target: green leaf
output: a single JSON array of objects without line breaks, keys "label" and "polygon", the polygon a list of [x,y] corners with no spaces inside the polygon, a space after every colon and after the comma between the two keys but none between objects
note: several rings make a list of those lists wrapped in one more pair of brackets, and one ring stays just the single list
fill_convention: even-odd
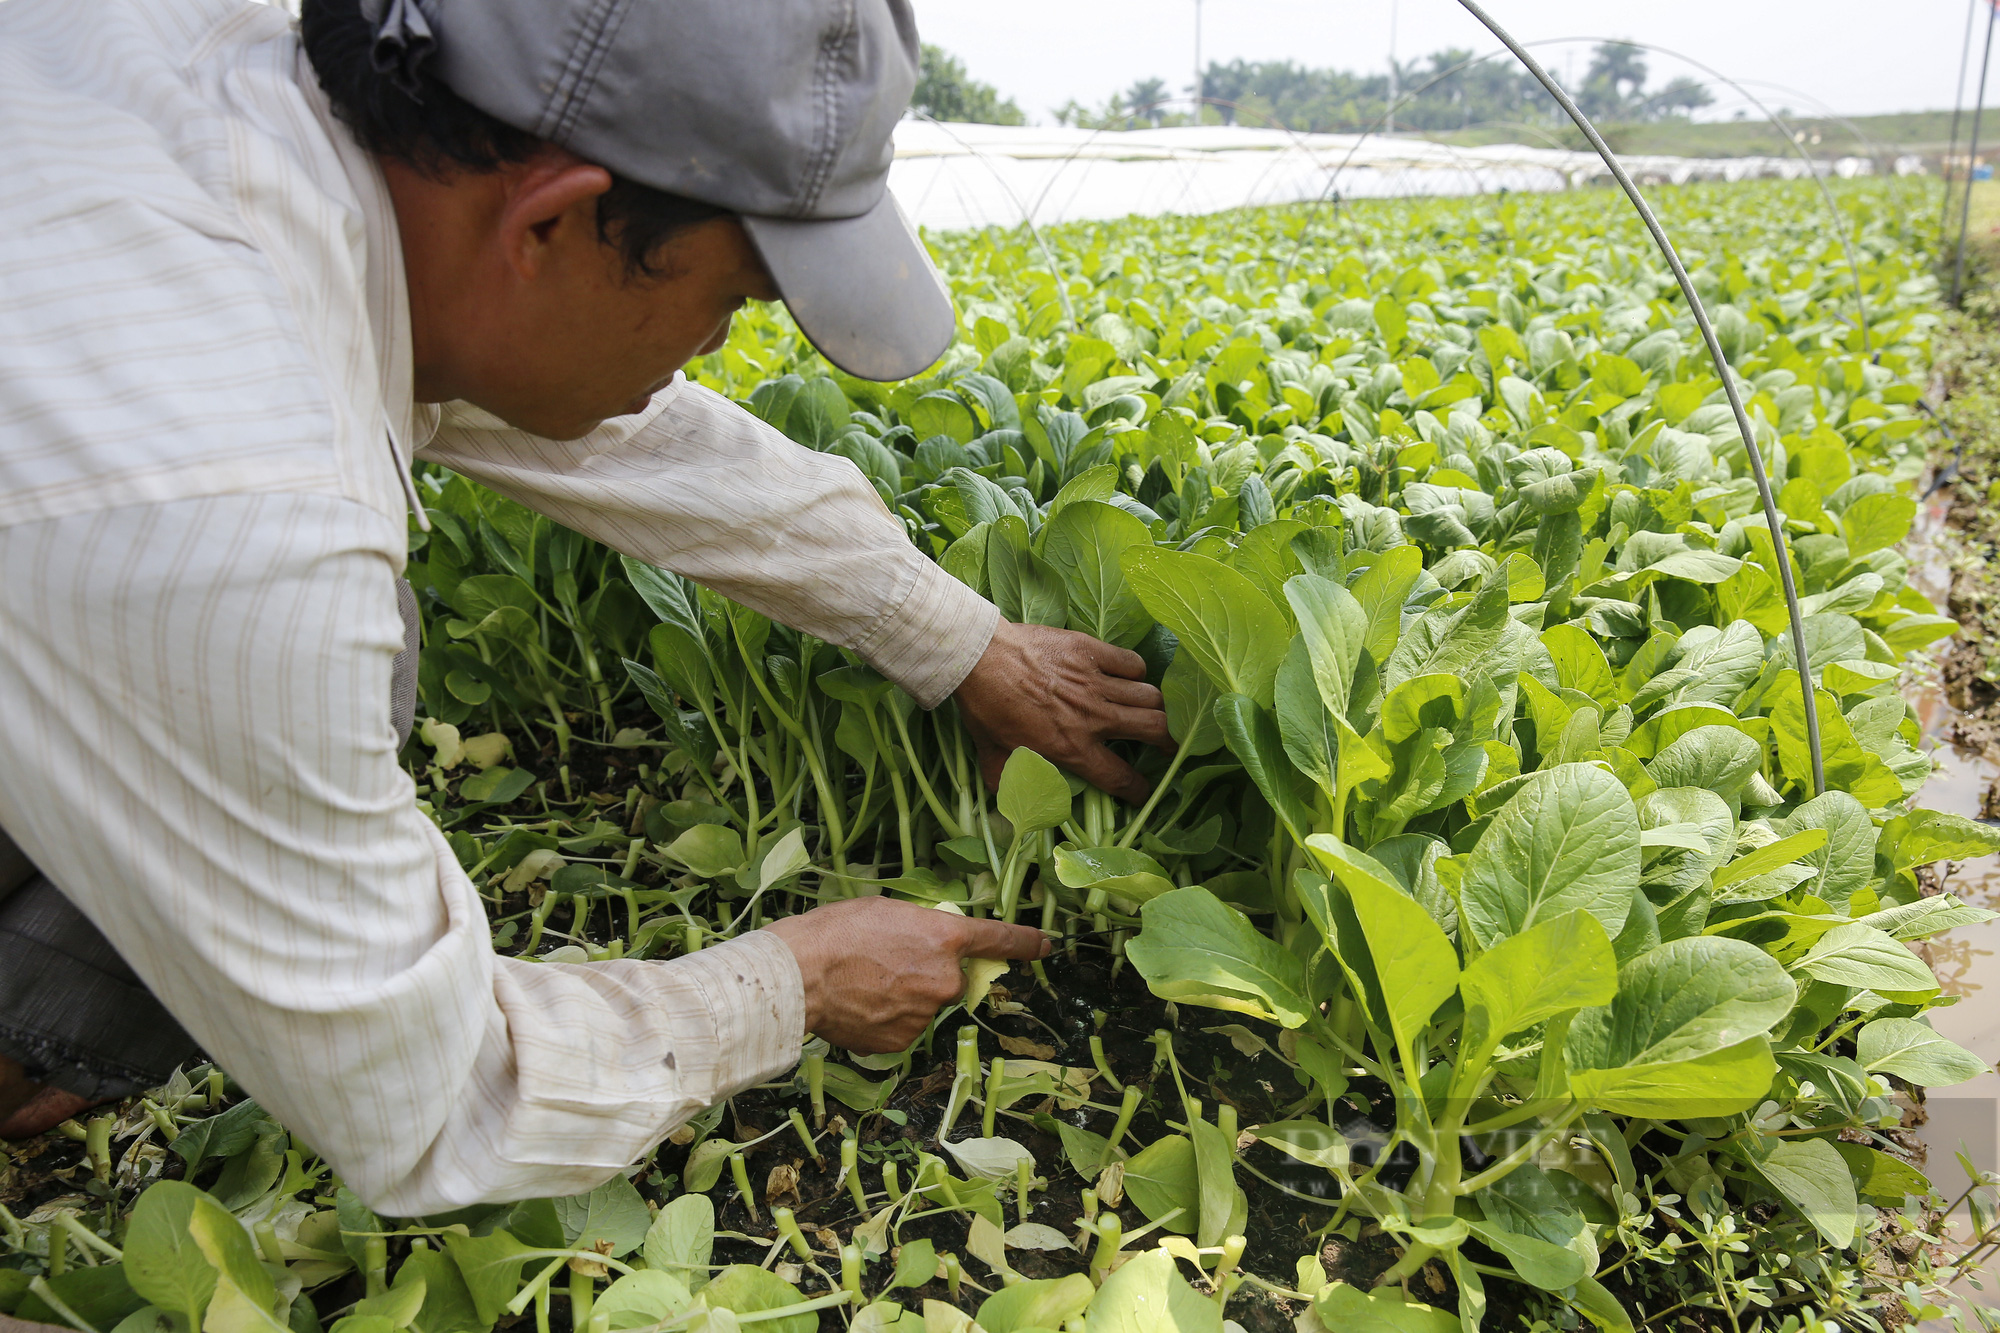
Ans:
[{"label": "green leaf", "polygon": [[1708,550],[1685,550],[1671,553],[1647,566],[1647,571],[1700,584],[1717,584],[1725,581],[1742,568],[1743,561]]},{"label": "green leaf", "polygon": [[648,1229],[643,1244],[643,1255],[648,1268],[669,1271],[679,1276],[691,1288],[705,1284],[712,1255],[715,1230],[715,1213],[712,1201],[703,1193],[682,1193],[663,1207]]},{"label": "green leaf", "polygon": [[1070,505],[1083,501],[1109,502],[1118,491],[1118,468],[1111,464],[1101,464],[1079,473],[1064,484],[1050,503],[1044,523],[1053,523]]},{"label": "green leaf", "polygon": [[1777,1141],[1763,1155],[1751,1155],[1752,1164],[1765,1181],[1794,1207],[1835,1249],[1845,1250],[1854,1243],[1858,1202],[1853,1176],[1833,1143],[1821,1139],[1806,1138]]},{"label": "green leaf", "polygon": [[1338,1333],[1460,1333],[1461,1323],[1458,1317],[1435,1307],[1411,1303],[1400,1289],[1393,1287],[1366,1292],[1342,1282],[1335,1282],[1323,1289],[1315,1300],[1313,1308],[1322,1326]]},{"label": "green leaf", "polygon": [[198,1329],[216,1284],[216,1270],[193,1243],[187,1228],[202,1192],[187,1183],[163,1180],[142,1191],[134,1208],[124,1244],[125,1268],[132,1289],[150,1303],[186,1317],[188,1329]]},{"label": "green leaf", "polygon": [[792,829],[774,843],[767,844],[760,856],[757,868],[758,888],[764,891],[810,866],[810,858],[804,848],[804,827],[800,826]]},{"label": "green leaf", "polygon": [[199,1170],[210,1157],[229,1158],[249,1148],[255,1141],[260,1125],[269,1122],[270,1117],[254,1100],[246,1099],[217,1115],[196,1122],[183,1130],[170,1146],[172,1151],[186,1162],[190,1173]]},{"label": "green leaf", "polygon": [[1301,776],[1329,793],[1335,788],[1340,737],[1337,714],[1323,702],[1313,676],[1308,652],[1303,638],[1295,638],[1273,685],[1277,727],[1284,752]]},{"label": "green leaf", "polygon": [[1145,522],[1122,509],[1089,498],[1068,503],[1046,525],[1042,539],[1042,555],[1061,576],[1068,594],[1068,627],[1122,647],[1131,647],[1140,641],[1155,622],[1125,578],[1120,561],[1125,550],[1153,544]]},{"label": "green leaf", "polygon": [[[1879,758],[1860,747],[1832,695],[1819,689],[1815,693],[1823,748],[1824,768],[1829,789],[1845,791],[1870,809],[1900,802],[1905,795],[1900,780]],[[1770,723],[1785,777],[1803,786],[1809,786],[1811,769],[1802,697],[1797,672],[1787,669],[1779,673],[1768,697],[1771,701]]]},{"label": "green leaf", "polygon": [[1728,863],[1713,873],[1712,885],[1717,890],[1803,859],[1811,853],[1823,851],[1828,841],[1826,830],[1819,828],[1810,828],[1756,849]]},{"label": "green leaf", "polygon": [[1881,929],[1901,941],[1917,940],[1940,932],[1995,919],[1995,914],[1985,909],[1972,907],[1949,895],[1939,895],[1882,909],[1859,919],[1862,923]]},{"label": "green leaf", "polygon": [[188,1219],[189,1236],[216,1273],[216,1284],[203,1325],[203,1333],[289,1333],[288,1327],[277,1318],[278,1299],[273,1280],[258,1259],[248,1234],[236,1218],[205,1194],[195,1200]]},{"label": "green leaf", "polygon": [[1376,300],[1373,307],[1373,317],[1388,350],[1393,354],[1407,337],[1408,320],[1402,305],[1393,295],[1385,294]]},{"label": "green leaf", "polygon": [[929,1326],[923,1317],[886,1298],[880,1298],[862,1308],[849,1326],[851,1333],[928,1333]]},{"label": "green leaf", "polygon": [[709,879],[721,878],[741,868],[746,858],[741,834],[732,828],[714,824],[698,824],[686,830],[664,849],[667,855],[680,862],[696,875]]},{"label": "green leaf", "polygon": [[1646,766],[1646,771],[1660,788],[1687,787],[1709,790],[1735,808],[1744,785],[1763,763],[1764,748],[1737,728],[1720,725],[1704,725],[1691,730],[1664,748]]},{"label": "green leaf", "polygon": [[1220,1245],[1227,1236],[1242,1233],[1248,1219],[1248,1200],[1235,1178],[1235,1146],[1216,1124],[1199,1118],[1190,1122],[1189,1127],[1195,1151],[1199,1197],[1197,1243],[1203,1246]]},{"label": "green leaf", "polygon": [[1438,608],[1426,612],[1401,637],[1383,667],[1383,684],[1391,689],[1410,677],[1429,674],[1462,675],[1468,677],[1489,667],[1505,636],[1508,624],[1508,591],[1505,578],[1497,573],[1484,579],[1470,603],[1457,610]]},{"label": "green leaf", "polygon": [[684,1184],[689,1191],[704,1193],[716,1184],[729,1156],[736,1150],[736,1143],[723,1139],[715,1138],[705,1140],[696,1146],[689,1156],[684,1174]]},{"label": "green leaf", "polygon": [[888,1284],[888,1289],[923,1286],[935,1278],[938,1263],[933,1242],[928,1239],[916,1239],[904,1244],[897,1258],[894,1272]]},{"label": "green leaf", "polygon": [[[336,1219],[338,1224],[340,1244],[357,1269],[366,1263],[366,1233],[386,1232],[390,1226],[370,1210],[344,1184],[336,1193]],[[516,1207],[515,1212],[529,1205],[523,1204]]]},{"label": "green leaf", "polygon": [[1857,1194],[1886,1206],[1900,1208],[1911,1195],[1924,1196],[1931,1192],[1931,1183],[1920,1171],[1899,1159],[1867,1146],[1836,1141],[1834,1145],[1854,1178]]},{"label": "green leaf", "polygon": [[1272,703],[1272,686],[1290,639],[1286,619],[1265,593],[1243,574],[1207,557],[1160,547],[1131,547],[1121,559],[1127,579],[1153,617],[1168,627],[1206,673],[1227,691],[1246,695],[1263,707]]},{"label": "green leaf", "polygon": [[[1754,1104],[1767,1088],[1776,1067],[1762,1034],[1788,1015],[1798,992],[1791,979],[1770,955],[1740,940],[1703,936],[1671,941],[1635,957],[1620,970],[1618,993],[1609,1005],[1583,1010],[1570,1025],[1565,1048],[1573,1092],[1587,1102],[1609,1111],[1654,1116],[1731,1114]],[[1660,1109],[1691,1104],[1698,1109]]]},{"label": "green leaf", "polygon": [[1907,815],[1907,830],[1894,846],[1896,865],[1900,868],[1914,867],[1946,859],[1969,859],[2000,851],[2000,830],[1958,814],[1917,808]]},{"label": "green leaf", "polygon": [[1709,844],[1703,833],[1703,826],[1695,822],[1680,822],[1652,828],[1641,828],[1641,848],[1657,848],[1668,847],[1705,853],[1709,852]]},{"label": "green leaf", "polygon": [[1468,709],[1465,681],[1456,675],[1427,674],[1407,678],[1390,690],[1382,703],[1380,717],[1384,737],[1393,744],[1402,742],[1428,727],[1440,727],[1451,730]]},{"label": "green leaf", "polygon": [[[727,1309],[739,1315],[754,1314],[802,1303],[803,1297],[793,1285],[762,1269],[746,1264],[736,1264],[722,1270],[700,1294],[699,1302],[710,1309]],[[819,1323],[817,1312],[807,1312],[756,1323],[757,1333],[816,1333]]]},{"label": "green leaf", "polygon": [[422,1299],[407,1325],[416,1333],[484,1333],[493,1323],[483,1317],[456,1265],[446,1252],[434,1249],[412,1250],[397,1272],[393,1290],[420,1290]]},{"label": "green leaf", "polygon": [[1689,1060],[1670,1063],[1636,1063],[1616,1069],[1570,1069],[1570,1092],[1584,1103],[1614,1113],[1660,1119],[1730,1116],[1752,1108],[1764,1099],[1778,1070],[1767,1039],[1759,1035],[1727,1048]]},{"label": "green leaf", "polygon": [[1669,906],[1686,901],[1699,890],[1704,896],[1709,874],[1737,845],[1736,818],[1720,797],[1702,788],[1668,787],[1645,794],[1637,803],[1642,829],[1685,828],[1692,825],[1703,844],[1699,849],[1658,851],[1649,859],[1644,879],[1648,889]]},{"label": "green leaf", "polygon": [[941,1144],[954,1158],[969,1180],[1013,1181],[1020,1162],[1026,1160],[1031,1169],[1035,1161],[1030,1150],[1014,1139],[1003,1137],[970,1137],[954,1141],[945,1141]]},{"label": "green leaf", "polygon": [[1055,849],[1056,876],[1065,886],[1076,889],[1100,889],[1109,894],[1138,902],[1144,902],[1172,890],[1175,886],[1167,871],[1152,858],[1135,850],[1113,847],[1077,849],[1065,844]]},{"label": "green leaf", "polygon": [[[327,1333],[402,1333],[402,1327],[382,1315],[357,1313],[341,1318],[332,1325]],[[356,1304],[358,1311],[365,1302]]]},{"label": "green leaf", "polygon": [[497,765],[461,782],[458,795],[465,801],[504,804],[517,798],[534,784],[534,774],[527,770]]},{"label": "green leaf", "polygon": [[527,584],[512,574],[480,574],[463,579],[452,593],[451,604],[465,619],[476,624],[485,620],[496,612],[509,608],[520,611],[531,617],[537,613],[540,604]]},{"label": "green leaf", "polygon": [[971,410],[950,392],[934,391],[918,397],[905,414],[920,440],[942,435],[963,443],[972,441],[978,432],[978,424]]},{"label": "green leaf", "polygon": [[1461,887],[1461,921],[1481,945],[1488,947],[1539,922],[1580,908],[1595,916],[1608,933],[1623,928],[1640,875],[1641,856],[1637,812],[1622,782],[1597,765],[1576,763],[1534,774],[1497,813],[1473,849]]},{"label": "green leaf", "polygon": [[1297,619],[1300,633],[1310,660],[1312,677],[1324,709],[1343,717],[1347,716],[1356,669],[1367,642],[1368,618],[1359,601],[1341,585],[1312,574],[1300,574],[1285,582],[1285,595]]},{"label": "green leaf", "polygon": [[1216,720],[1230,748],[1275,811],[1295,837],[1303,836],[1313,823],[1308,789],[1290,760],[1280,727],[1270,713],[1243,694],[1229,693],[1216,702]]},{"label": "green leaf", "polygon": [[1351,1160],[1347,1140],[1339,1131],[1319,1120],[1285,1120],[1252,1127],[1245,1132],[1296,1160],[1337,1172],[1346,1172]]},{"label": "green leaf", "polygon": [[1348,894],[1372,956],[1387,1010],[1384,1018],[1408,1059],[1413,1055],[1417,1036],[1427,1027],[1432,1014],[1458,987],[1457,955],[1441,928],[1415,900],[1398,889],[1386,886],[1373,873],[1355,873],[1354,863],[1339,857],[1330,868]]},{"label": "green leaf", "polygon": [[[1748,1037],[1763,1034],[1788,1013],[1796,997],[1796,986],[1778,963],[1762,950],[1741,941],[1717,937],[1698,937],[1668,942],[1637,957],[1620,970],[1618,994],[1608,1006],[1588,1010],[1572,1025],[1569,1041],[1575,1067],[1610,1068],[1618,1064],[1682,1061],[1729,1047]],[[1612,1060],[1573,1058],[1577,1055],[1611,1055]]]},{"label": "green leaf", "polygon": [[406,1282],[398,1281],[385,1291],[358,1301],[353,1308],[354,1317],[381,1319],[393,1328],[404,1329],[409,1327],[423,1306],[427,1289],[420,1276]]},{"label": "green leaf", "polygon": [[1195,1234],[1200,1216],[1200,1189],[1195,1147],[1191,1139],[1181,1135],[1168,1135],[1147,1146],[1125,1162],[1124,1188],[1131,1201],[1150,1220],[1168,1230],[1187,1235]]},{"label": "green leaf", "polygon": [[878,1083],[872,1082],[846,1066],[830,1062],[824,1066],[823,1077],[825,1093],[854,1110],[865,1113],[876,1111],[886,1104],[895,1087],[895,1080],[891,1079]]},{"label": "green leaf", "polygon": [[1824,828],[1828,838],[1825,848],[1801,858],[1820,873],[1802,886],[1840,912],[1845,912],[1855,893],[1873,881],[1875,849],[1878,831],[1862,804],[1846,792],[1829,791],[1804,803],[1776,825],[1782,833]]},{"label": "green leaf", "polygon": [[989,1333],[1029,1333],[1033,1330],[1061,1328],[1088,1308],[1097,1293],[1089,1278],[1082,1274],[1071,1274],[1063,1278],[1023,1281],[995,1293],[980,1305],[976,1318],[979,1327]]},{"label": "green leaf", "polygon": [[1500,942],[1468,963],[1458,981],[1468,1016],[1468,1035],[1474,1023],[1484,1029],[1481,1043],[1495,1043],[1566,1011],[1610,1004],[1618,987],[1618,971],[1609,936],[1595,917],[1579,909],[1545,921]]},{"label": "green leaf", "polygon": [[1891,1074],[1921,1087],[1938,1087],[1959,1084],[1986,1073],[1989,1067],[1976,1055],[1941,1035],[1920,1019],[1882,1018],[1865,1025],[1856,1037],[1856,1060],[1871,1072]]},{"label": "green leaf", "polygon": [[1929,993],[1938,990],[1938,981],[1927,965],[1898,940],[1883,931],[1856,921],[1836,928],[1819,937],[1807,954],[1795,964],[1799,971],[1818,980],[1887,993]]},{"label": "green leaf", "polygon": [[1186,745],[1191,756],[1210,754],[1225,742],[1214,715],[1214,705],[1221,695],[1218,685],[1197,663],[1193,654],[1177,653],[1162,678],[1161,686],[1170,732],[1178,744]]},{"label": "green leaf", "polygon": [[[178,1314],[154,1305],[146,1305],[112,1324],[110,1333],[183,1333],[187,1326]],[[9,1288],[17,1284],[21,1292],[26,1292],[30,1277],[18,1270],[5,1270],[11,1276],[0,1279],[0,1312],[9,1312],[18,1301],[9,1299]],[[303,1327],[295,1321],[292,1333],[318,1333],[317,1327]],[[39,1298],[30,1298],[41,1304]]]},{"label": "green leaf", "polygon": [[951,543],[939,560],[940,566],[949,574],[983,596],[989,589],[987,570],[989,535],[992,527],[988,522],[975,525]]},{"label": "green leaf", "polygon": [[596,1297],[592,1305],[592,1315],[605,1317],[611,1330],[646,1328],[676,1318],[690,1308],[694,1300],[683,1278],[670,1273],[647,1269],[621,1276]]},{"label": "green leaf", "polygon": [[1572,1286],[1587,1273],[1588,1263],[1583,1255],[1535,1236],[1524,1235],[1483,1222],[1469,1222],[1472,1235],[1502,1255],[1523,1281],[1540,1289],[1555,1291]]},{"label": "green leaf", "polygon": [[1094,1182],[1103,1169],[1113,1161],[1123,1161],[1126,1154],[1111,1147],[1108,1138],[1070,1124],[1066,1121],[1056,1120],[1055,1124],[1066,1158],[1074,1170],[1085,1180]]},{"label": "green leaf", "polygon": [[1932,614],[1912,614],[1891,620],[1882,630],[1882,638],[1892,652],[1900,656],[1916,652],[1937,640],[1957,633],[1960,628],[1959,622],[1950,617]]},{"label": "green leaf", "polygon": [[[90,1266],[74,1266],[58,1276],[43,1278],[54,1296],[94,1329],[113,1329],[129,1317],[147,1308],[147,1303],[129,1284],[125,1267],[115,1262]],[[18,1321],[38,1328],[43,1325],[64,1326],[68,1321],[32,1291],[22,1298],[12,1313]],[[223,1326],[220,1321],[232,1316],[227,1308],[219,1317],[211,1300],[209,1319],[211,1328],[225,1327],[232,1333],[242,1325],[233,1321]],[[176,1325],[171,1333],[184,1333]]]},{"label": "green leaf", "polygon": [[1635,1327],[1630,1315],[1616,1297],[1595,1278],[1587,1276],[1578,1280],[1575,1291],[1571,1299],[1576,1308],[1588,1318],[1604,1333],[1635,1333]]},{"label": "green leaf", "polygon": [[1485,1223],[1523,1237],[1535,1238],[1585,1258],[1587,1271],[1594,1271],[1597,1251],[1582,1215],[1557,1186],[1558,1179],[1574,1181],[1575,1177],[1549,1172],[1532,1163],[1525,1163],[1476,1193],[1474,1200],[1483,1213]]},{"label": "green leaf", "polygon": [[1072,798],[1067,780],[1056,766],[1032,750],[1022,746],[1014,750],[1004,765],[996,797],[997,808],[1013,825],[1018,835],[1056,827],[1070,817]]},{"label": "green leaf", "polygon": [[1197,1293],[1180,1275],[1174,1259],[1161,1249],[1150,1249],[1127,1260],[1111,1273],[1091,1302],[1084,1323],[1085,1333],[1223,1333],[1222,1307]]},{"label": "green leaf", "polygon": [[1008,515],[995,522],[989,534],[986,567],[992,600],[1004,616],[1013,621],[1062,627],[1069,621],[1069,595],[1060,572],[1028,547],[1025,524],[1016,516]]},{"label": "green leaf", "polygon": [[704,619],[700,606],[697,585],[680,575],[645,563],[624,555],[619,562],[628,580],[649,608],[665,622],[677,626],[698,640],[703,633]]},{"label": "green leaf", "polygon": [[651,1227],[652,1216],[644,1200],[628,1180],[621,1176],[615,1176],[588,1193],[553,1200],[558,1220],[570,1247],[587,1250],[606,1240],[611,1243],[611,1257],[623,1257],[643,1244]]},{"label": "green leaf", "polygon": [[1304,971],[1299,959],[1258,931],[1242,913],[1227,906],[1205,888],[1181,888],[1148,901],[1142,908],[1143,930],[1128,945],[1127,956],[1157,996],[1258,1016],[1286,1027],[1301,1027],[1312,1008],[1304,994]]},{"label": "green leaf", "polygon": [[1352,592],[1363,611],[1365,622],[1364,646],[1376,663],[1386,662],[1397,645],[1401,631],[1401,617],[1405,602],[1423,572],[1421,551],[1415,545],[1399,545],[1385,552],[1367,568],[1353,584]]},{"label": "green leaf", "polygon": [[1904,495],[1879,493],[1864,496],[1849,505],[1840,518],[1841,528],[1847,540],[1850,560],[1858,560],[1875,551],[1893,547],[1909,535],[1917,510],[1916,500]]},{"label": "green leaf", "polygon": [[[701,640],[677,624],[654,624],[645,641],[661,674],[651,681],[656,686],[662,678],[678,695],[693,705],[701,705],[715,696],[716,682]],[[680,718],[670,697],[647,694],[646,701],[661,718],[677,722]],[[644,685],[650,672],[626,657],[626,673]]]},{"label": "green leaf", "polygon": [[491,1325],[505,1312],[505,1307],[520,1288],[522,1268],[530,1253],[530,1247],[505,1230],[498,1230],[481,1237],[461,1236],[448,1232],[441,1237],[445,1250],[457,1267],[481,1320]]}]

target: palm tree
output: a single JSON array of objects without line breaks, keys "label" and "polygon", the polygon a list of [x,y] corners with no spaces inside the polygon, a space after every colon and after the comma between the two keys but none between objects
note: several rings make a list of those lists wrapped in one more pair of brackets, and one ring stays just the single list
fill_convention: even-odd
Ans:
[{"label": "palm tree", "polygon": [[1134,118],[1145,118],[1155,127],[1159,126],[1165,113],[1165,104],[1169,95],[1165,81],[1159,78],[1147,78],[1136,81],[1123,96]]},{"label": "palm tree", "polygon": [[1643,90],[1648,76],[1647,62],[1638,48],[1623,42],[1604,42],[1594,48],[1579,100],[1586,112],[1594,116],[1617,116],[1627,111]]}]

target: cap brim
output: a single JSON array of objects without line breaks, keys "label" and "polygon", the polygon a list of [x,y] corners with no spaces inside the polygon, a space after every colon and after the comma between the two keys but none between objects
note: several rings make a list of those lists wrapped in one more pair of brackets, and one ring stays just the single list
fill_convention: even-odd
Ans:
[{"label": "cap brim", "polygon": [[907,379],[934,365],[951,343],[957,320],[945,284],[892,195],[885,191],[880,202],[866,214],[844,219],[812,220],[743,216],[741,220],[799,328],[828,361],[856,377],[883,381]]}]

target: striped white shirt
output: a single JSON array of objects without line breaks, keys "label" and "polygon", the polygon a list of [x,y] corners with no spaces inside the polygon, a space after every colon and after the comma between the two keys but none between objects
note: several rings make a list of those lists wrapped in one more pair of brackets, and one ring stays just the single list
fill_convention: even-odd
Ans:
[{"label": "striped white shirt", "polygon": [[928,705],[948,694],[987,646],[998,613],[919,554],[851,463],[801,448],[716,394],[679,380],[645,410],[566,444],[532,437],[471,408],[413,403],[411,337],[394,215],[379,172],[332,117],[281,10],[238,0],[9,0],[0,6],[0,608],[0,824],[113,944],[207,1050],[379,1210],[407,1216],[482,1201],[583,1191],[632,1162],[700,1107],[787,1068],[802,1042],[803,993],[790,951],[765,932],[678,961],[551,965],[495,957],[480,900],[396,763],[388,675],[402,636],[392,581],[404,566],[409,458],[439,461],[626,553],[680,571],[787,624],[854,649]]}]

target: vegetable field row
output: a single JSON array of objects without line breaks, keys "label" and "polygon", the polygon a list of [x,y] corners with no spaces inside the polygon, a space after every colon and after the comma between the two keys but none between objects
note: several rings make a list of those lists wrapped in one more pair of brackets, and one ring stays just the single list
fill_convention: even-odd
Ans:
[{"label": "vegetable field row", "polygon": [[[499,948],[557,959],[676,956],[816,901],[870,892],[1040,924],[1064,939],[1047,965],[974,975],[966,1000],[909,1053],[853,1059],[812,1042],[796,1078],[698,1118],[636,1172],[591,1194],[403,1223],[376,1218],[254,1104],[179,1086],[88,1133],[86,1185],[9,1227],[0,1291],[19,1314],[97,1328],[473,1333],[518,1316],[585,1329],[1184,1330],[1271,1328],[1778,1327],[1783,1319],[1889,1320],[1931,1188],[1895,1147],[1905,1090],[1965,1081],[1985,1066],[1927,1026],[1940,988],[1907,944],[1992,914],[1920,889],[1919,867],[2000,846],[1993,830],[1911,804],[1931,769],[1898,688],[1908,660],[1954,627],[1905,582],[1935,286],[1904,223],[1922,201],[1892,183],[1843,190],[1875,347],[1863,352],[1841,247],[1809,188],[1669,192],[1662,208],[1711,308],[1781,494],[1784,533],[1767,529],[1722,387],[1655,252],[1609,194],[1278,211],[940,239],[967,335],[931,377],[890,387],[831,377],[776,311],[748,315],[700,375],[806,446],[852,459],[924,550],[1015,620],[1067,626],[1139,651],[1165,692],[1177,750],[1131,756],[1158,785],[1145,807],[1127,808],[1021,750],[989,793],[950,705],[929,714],[852,656],[581,539],[457,477],[426,476],[435,530],[413,536],[412,574],[426,608],[418,792],[491,902]],[[1795,661],[1776,570],[1789,558],[1805,603],[1808,662]],[[1828,790],[1813,794],[1800,670],[1817,697]]]}]

